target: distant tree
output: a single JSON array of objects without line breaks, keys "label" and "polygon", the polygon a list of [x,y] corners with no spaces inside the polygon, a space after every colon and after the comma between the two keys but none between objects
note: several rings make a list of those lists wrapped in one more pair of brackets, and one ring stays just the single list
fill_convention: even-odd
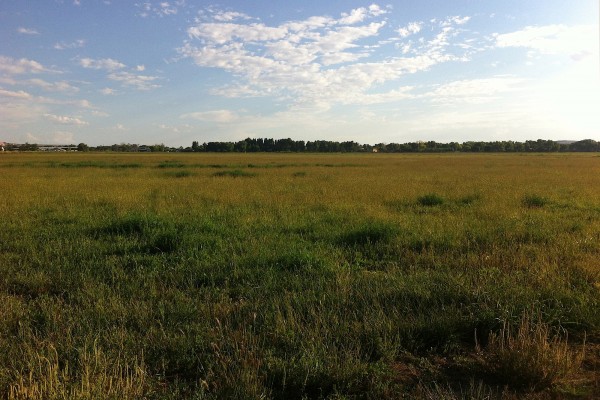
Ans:
[{"label": "distant tree", "polygon": [[165,145],[161,143],[162,144],[157,144],[150,146],[150,148],[151,152],[165,152],[166,147],[165,146]]},{"label": "distant tree", "polygon": [[239,152],[246,152],[248,147],[248,144],[246,140],[242,140],[237,142],[234,144],[234,151]]},{"label": "distant tree", "polygon": [[34,143],[35,144],[31,144],[26,142],[26,143],[20,146],[19,149],[21,151],[37,151],[38,149],[38,145]]},{"label": "distant tree", "polygon": [[83,143],[79,143],[77,147],[77,151],[82,152],[88,152],[89,150],[89,146],[87,144]]},{"label": "distant tree", "polygon": [[282,152],[288,152],[292,151],[294,144],[293,140],[289,138],[285,139],[282,139],[275,141],[273,147],[273,151]]},{"label": "distant tree", "polygon": [[569,151],[585,152],[594,151],[600,151],[600,142],[597,142],[591,139],[587,139],[572,143],[569,146]]},{"label": "distant tree", "polygon": [[340,148],[342,152],[358,152],[360,147],[359,144],[353,141],[345,141],[340,144]]}]

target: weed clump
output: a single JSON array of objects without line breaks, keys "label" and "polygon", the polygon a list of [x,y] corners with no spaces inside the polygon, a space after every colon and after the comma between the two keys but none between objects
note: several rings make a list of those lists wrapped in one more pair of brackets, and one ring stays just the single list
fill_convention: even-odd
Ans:
[{"label": "weed clump", "polygon": [[444,198],[436,194],[432,193],[428,194],[418,197],[417,202],[422,206],[426,206],[428,207],[441,205],[445,202]]},{"label": "weed clump", "polygon": [[549,200],[547,198],[537,195],[527,195],[522,198],[522,203],[525,207],[532,208],[541,208],[549,204]]}]

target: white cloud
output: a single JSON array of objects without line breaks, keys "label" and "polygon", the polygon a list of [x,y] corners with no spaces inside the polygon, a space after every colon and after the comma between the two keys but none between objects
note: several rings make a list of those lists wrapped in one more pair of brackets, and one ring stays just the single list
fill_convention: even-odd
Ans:
[{"label": "white cloud", "polygon": [[239,118],[237,114],[229,110],[212,110],[214,111],[194,112],[181,115],[181,118],[189,119],[193,119],[205,122],[209,122],[226,123],[233,122]]},{"label": "white cloud", "polygon": [[406,26],[398,29],[397,31],[401,38],[404,38],[417,33],[421,31],[423,24],[422,22],[411,22]]},{"label": "white cloud", "polygon": [[[79,64],[85,68],[100,70],[104,70],[108,72],[107,78],[113,81],[119,82],[124,86],[133,87],[139,90],[149,90],[161,87],[162,86],[156,83],[159,78],[155,76],[143,75],[132,72],[122,71],[122,69],[126,68],[126,65],[116,60],[110,58],[102,59],[83,58],[79,60]],[[141,72],[145,70],[145,65],[138,65],[132,69],[136,72]],[[106,88],[99,91],[106,95],[114,94],[115,92],[111,89]]]},{"label": "white cloud", "polygon": [[174,15],[178,14],[179,10],[187,5],[185,0],[177,0],[179,1],[169,2],[164,1],[160,2],[148,2],[138,3],[134,4],[141,10],[137,15],[143,18],[153,15],[158,17],[162,17]]},{"label": "white cloud", "polygon": [[92,110],[91,113],[93,116],[100,117],[107,117],[111,115],[103,111],[96,110]]},{"label": "white cloud", "polygon": [[0,88],[0,98],[8,98],[13,99],[28,100],[32,98],[31,94],[21,90],[17,91],[11,91]]},{"label": "white cloud", "polygon": [[[404,56],[391,55],[384,59],[370,61],[374,46],[369,41],[376,40],[379,47],[392,41],[378,40],[387,24],[386,20],[366,21],[387,13],[377,5],[353,10],[336,20],[326,16],[315,16],[299,21],[286,22],[276,26],[268,26],[263,23],[243,23],[203,22],[199,20],[187,30],[190,40],[177,50],[185,58],[190,58],[200,67],[217,68],[228,72],[236,77],[236,83],[212,90],[213,94],[229,97],[245,97],[268,96],[286,102],[291,109],[329,110],[334,104],[372,104],[387,99],[406,97],[406,92],[393,89],[381,94],[367,94],[380,86],[396,80],[404,75],[426,70],[439,63],[464,60],[468,57],[467,49],[461,47],[457,44],[449,50],[461,32],[456,27],[467,22],[470,17],[450,17],[432,25],[434,37],[428,41],[424,40],[404,44]],[[397,31],[402,36],[422,31],[423,23],[414,22]],[[211,10],[213,14],[219,15],[218,11]]]},{"label": "white cloud", "polygon": [[135,88],[139,90],[148,90],[155,89],[161,87],[159,84],[153,82],[159,78],[154,76],[142,75],[132,73],[124,71],[114,72],[109,74],[108,77],[111,80],[120,82],[123,86],[130,86]]},{"label": "white cloud", "polygon": [[17,30],[18,33],[28,35],[39,35],[39,32],[35,29],[31,28],[19,27]]},{"label": "white cloud", "polygon": [[127,67],[126,65],[116,60],[110,58],[100,59],[83,58],[79,59],[79,63],[82,67],[90,69],[101,70],[113,71]]},{"label": "white cloud", "polygon": [[500,95],[521,90],[525,80],[511,76],[500,76],[496,77],[455,81],[440,85],[422,96],[429,97],[433,103],[454,104],[463,104],[465,103],[478,104],[489,102],[497,99]]},{"label": "white cloud", "polygon": [[169,2],[160,2],[158,10],[159,14],[164,15],[170,15],[177,14],[178,11],[176,7],[172,6]]},{"label": "white cloud", "polygon": [[586,25],[574,26],[571,27],[563,25],[547,25],[545,26],[529,26],[521,30],[509,33],[501,34],[495,34],[496,46],[501,48],[512,47],[521,47],[530,49],[538,52],[542,54],[565,54],[570,55],[575,59],[582,57],[585,58],[585,54],[597,54],[598,50],[598,35],[597,26]]},{"label": "white cloud", "polygon": [[286,28],[276,27],[268,27],[261,23],[255,23],[247,25],[228,23],[206,23],[197,26],[191,27],[187,30],[188,35],[193,38],[205,40],[219,44],[224,44],[232,41],[239,38],[245,42],[255,42],[275,40],[284,38],[287,33]]},{"label": "white cloud", "polygon": [[172,133],[185,133],[190,132],[195,128],[191,125],[187,124],[178,125],[174,126],[166,124],[159,124],[158,126],[160,129],[168,131]]},{"label": "white cloud", "polygon": [[440,21],[440,25],[443,27],[454,25],[462,25],[468,22],[471,18],[470,16],[463,16],[465,17],[457,16],[451,16],[453,17],[449,17],[442,21]]},{"label": "white cloud", "polygon": [[349,13],[342,13],[342,17],[339,21],[340,24],[345,25],[351,25],[356,23],[361,22],[368,16],[368,10],[364,7],[354,9]]},{"label": "white cloud", "polygon": [[56,92],[78,92],[80,89],[72,85],[65,81],[53,82],[53,83],[45,81],[41,79],[30,79],[23,82],[25,84],[33,86],[39,87],[47,91]]},{"label": "white cloud", "polygon": [[252,19],[251,17],[246,14],[240,12],[228,11],[224,11],[222,12],[218,12],[213,16],[214,20],[222,22],[229,22],[237,20],[248,20]]},{"label": "white cloud", "polygon": [[44,116],[51,121],[58,124],[65,125],[69,125],[82,126],[89,125],[88,122],[84,121],[79,118],[75,117],[63,116],[51,114],[45,114]]},{"label": "white cloud", "polygon": [[115,95],[117,93],[114,89],[110,88],[104,88],[100,90],[100,94],[101,93],[105,95]]},{"label": "white cloud", "polygon": [[17,60],[10,57],[0,56],[0,71],[2,71],[12,75],[17,74],[26,74],[30,73],[37,74],[35,73],[49,72],[43,65],[36,61],[23,58]]},{"label": "white cloud", "polygon": [[84,47],[86,43],[84,39],[79,39],[73,42],[58,42],[54,45],[54,49],[60,50],[73,49],[80,48]]}]

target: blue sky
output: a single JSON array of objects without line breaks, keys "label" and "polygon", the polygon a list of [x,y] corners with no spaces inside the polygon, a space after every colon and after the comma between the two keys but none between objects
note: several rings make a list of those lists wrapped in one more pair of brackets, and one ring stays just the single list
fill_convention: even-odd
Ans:
[{"label": "blue sky", "polygon": [[83,143],[92,144],[135,143],[189,146],[192,141],[235,141],[250,137],[292,138],[298,140],[354,140],[361,143],[400,142],[431,140],[442,142],[475,140],[600,139],[599,1],[595,0],[560,1],[550,0],[506,1],[460,0],[371,2],[357,1],[222,1],[217,3],[198,1],[47,0],[43,1],[0,0],[0,141],[40,143]]}]

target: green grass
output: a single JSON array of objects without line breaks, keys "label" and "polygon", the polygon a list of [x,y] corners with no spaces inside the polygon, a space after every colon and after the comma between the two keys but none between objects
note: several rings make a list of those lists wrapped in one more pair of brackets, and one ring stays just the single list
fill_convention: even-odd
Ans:
[{"label": "green grass", "polygon": [[[161,154],[34,154],[0,154],[0,169],[7,189],[0,196],[0,398],[62,399],[108,398],[189,399],[253,398],[295,399],[498,398],[597,398],[594,380],[600,345],[600,268],[600,164],[594,155],[484,155],[286,154],[173,154],[167,162]],[[526,203],[532,192],[545,201],[540,205]],[[108,168],[117,165],[139,165],[135,168]]]}]

